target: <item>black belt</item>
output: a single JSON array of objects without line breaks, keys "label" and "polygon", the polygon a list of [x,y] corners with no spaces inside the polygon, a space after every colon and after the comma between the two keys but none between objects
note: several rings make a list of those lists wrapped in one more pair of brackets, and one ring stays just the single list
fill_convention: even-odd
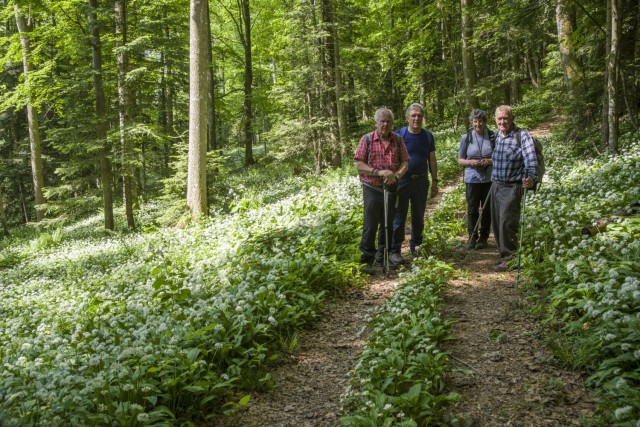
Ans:
[{"label": "black belt", "polygon": [[522,181],[494,181],[495,183],[503,185],[507,185],[522,184]]},{"label": "black belt", "polygon": [[404,175],[408,178],[413,179],[417,179],[419,178],[427,175],[427,173],[423,173],[421,174],[416,174],[408,175],[410,174]]}]

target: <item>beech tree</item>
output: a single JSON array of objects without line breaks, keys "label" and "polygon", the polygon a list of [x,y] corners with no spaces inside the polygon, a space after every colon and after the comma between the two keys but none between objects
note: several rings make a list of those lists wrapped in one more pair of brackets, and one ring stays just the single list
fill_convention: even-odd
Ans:
[{"label": "beech tree", "polygon": [[127,127],[129,119],[130,95],[126,80],[127,68],[127,54],[126,50],[127,38],[127,19],[126,0],[116,0],[114,4],[115,18],[116,52],[116,60],[119,114],[119,130],[121,157],[123,166],[122,179],[122,185],[126,217],[128,228],[135,229],[135,221],[133,211],[133,188],[134,182],[133,178],[132,155],[133,157],[131,142],[129,135],[127,135]]},{"label": "beech tree", "polygon": [[17,3],[15,3],[14,8],[16,23],[19,32],[22,49],[24,77],[24,82],[27,94],[26,108],[27,112],[30,147],[32,179],[35,198],[36,216],[37,221],[44,219],[44,210],[43,206],[46,201],[43,193],[44,183],[44,175],[42,159],[42,145],[39,126],[39,114],[38,109],[31,96],[32,90],[30,87],[29,75],[32,70],[30,59],[31,52],[30,43],[28,35],[29,29]]},{"label": "beech tree", "polygon": [[189,58],[190,62],[189,121],[189,148],[187,194],[187,204],[194,218],[198,218],[207,214],[206,156],[207,152],[207,118],[208,84],[208,40],[207,0],[191,0],[190,9],[190,53]]},{"label": "beech tree", "polygon": [[107,138],[107,123],[105,97],[103,85],[102,48],[99,30],[97,20],[97,0],[89,0],[89,23],[91,38],[93,75],[96,118],[96,138],[101,146],[100,155],[100,167],[103,195],[104,223],[105,229],[114,230],[114,225],[112,183],[112,167],[110,159],[111,151],[111,147]]},{"label": "beech tree", "polygon": [[611,5],[610,8],[610,44],[607,68],[608,123],[608,149],[613,154],[617,154],[618,150],[618,124],[619,120],[618,113],[618,87],[619,65],[619,37],[621,29],[621,20],[619,16],[620,10],[620,0],[609,0]]}]

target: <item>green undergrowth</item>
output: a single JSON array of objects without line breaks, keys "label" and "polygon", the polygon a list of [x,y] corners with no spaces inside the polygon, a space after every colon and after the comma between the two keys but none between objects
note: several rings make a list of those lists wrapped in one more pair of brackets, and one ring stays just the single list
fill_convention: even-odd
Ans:
[{"label": "green undergrowth", "polygon": [[415,260],[412,271],[402,277],[402,284],[393,296],[381,309],[370,325],[371,330],[365,350],[361,354],[352,374],[351,384],[343,398],[344,415],[341,419],[342,426],[410,426],[427,425],[440,419],[442,408],[449,402],[458,398],[456,394],[445,391],[444,376],[449,369],[447,354],[439,350],[439,344],[450,337],[450,323],[441,318],[439,311],[444,291],[453,273],[452,267],[433,258]]},{"label": "green undergrowth", "polygon": [[[219,215],[185,229],[156,229],[134,233],[102,233],[99,217],[61,227],[57,231],[14,240],[12,245],[3,248],[0,264],[0,388],[0,426],[117,425],[121,426],[182,425],[187,421],[234,410],[247,403],[246,390],[270,388],[272,382],[267,366],[295,346],[297,332],[314,319],[324,296],[358,282],[357,248],[362,218],[360,189],[356,179],[343,171],[337,171],[322,178],[314,178],[302,186],[295,184],[287,196],[280,195],[274,203],[259,206],[249,201],[229,215]],[[151,222],[155,207],[147,211]]]},{"label": "green undergrowth", "polygon": [[[538,308],[550,333],[549,341],[558,359],[567,365],[585,370],[590,374],[585,383],[602,397],[602,423],[623,426],[640,426],[640,306],[640,142],[632,143],[617,157],[604,156],[594,160],[578,161],[558,157],[540,191],[527,197],[522,259],[524,274],[543,296]],[[590,229],[592,235],[583,234],[583,229]]]}]

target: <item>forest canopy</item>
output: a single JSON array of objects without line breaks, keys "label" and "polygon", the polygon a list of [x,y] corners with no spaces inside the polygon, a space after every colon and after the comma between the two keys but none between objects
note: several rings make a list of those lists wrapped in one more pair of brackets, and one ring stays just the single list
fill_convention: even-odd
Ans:
[{"label": "forest canopy", "polygon": [[[490,112],[499,104],[514,104],[523,127],[552,114],[566,119],[562,138],[573,153],[615,153],[638,124],[638,5],[635,1],[607,0],[472,1],[250,0],[195,2],[180,0],[66,0],[27,2],[5,0],[0,21],[0,201],[3,230],[29,222],[66,220],[103,210],[106,228],[113,229],[117,220],[134,229],[134,215],[142,202],[163,198],[176,208],[166,221],[174,221],[186,210],[187,166],[195,161],[187,151],[198,135],[203,166],[198,169],[205,209],[227,208],[229,190],[238,186],[230,176],[255,164],[274,164],[285,176],[313,173],[351,163],[354,143],[362,132],[372,127],[372,113],[380,106],[392,108],[400,125],[407,105],[419,101],[427,107],[426,125],[432,129],[465,128],[469,109],[478,106]],[[190,130],[194,96],[200,97],[202,125]],[[196,75],[204,83],[189,92]],[[113,207],[123,206],[123,213],[113,214]]]}]

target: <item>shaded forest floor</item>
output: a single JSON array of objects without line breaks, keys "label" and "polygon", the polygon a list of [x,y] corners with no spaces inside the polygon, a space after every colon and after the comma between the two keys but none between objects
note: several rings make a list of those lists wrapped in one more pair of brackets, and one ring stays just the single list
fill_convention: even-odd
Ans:
[{"label": "shaded forest floor", "polygon": [[[444,303],[444,317],[454,320],[452,332],[455,338],[446,345],[454,369],[447,379],[448,388],[463,395],[462,399],[447,409],[444,420],[451,426],[555,426],[582,425],[591,417],[596,403],[585,390],[581,373],[563,369],[555,363],[552,355],[543,340],[544,332],[531,314],[526,297],[516,288],[516,272],[494,273],[491,268],[498,256],[494,242],[490,239],[489,247],[482,250],[463,250],[464,236],[460,236],[461,247],[453,251],[454,266],[461,273],[450,284]],[[261,426],[331,427],[339,425],[340,398],[349,384],[349,371],[353,368],[366,340],[368,321],[400,284],[396,277],[385,278],[379,271],[363,287],[327,301],[313,328],[301,333],[298,346],[294,354],[278,363],[272,371],[275,382],[273,390],[263,393],[253,393],[247,406],[232,416],[203,425],[209,427],[256,427]],[[452,188],[454,183],[429,202],[427,215]],[[542,137],[549,132],[549,124],[531,132]]]}]

